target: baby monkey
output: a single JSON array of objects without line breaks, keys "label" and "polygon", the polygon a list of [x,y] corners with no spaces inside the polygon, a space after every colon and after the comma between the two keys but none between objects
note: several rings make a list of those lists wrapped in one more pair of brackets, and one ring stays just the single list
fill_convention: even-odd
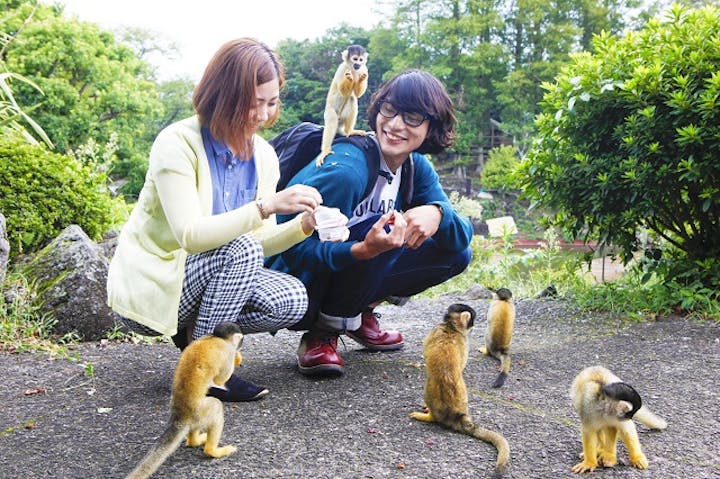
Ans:
[{"label": "baby monkey", "polygon": [[492,356],[500,360],[500,373],[492,385],[493,389],[502,387],[508,375],[510,367],[510,356],[509,351],[513,332],[515,317],[515,307],[513,303],[512,294],[510,290],[505,288],[501,288],[493,292],[493,297],[487,313],[487,326],[485,338],[485,346],[480,348],[481,353]]},{"label": "baby monkey", "polygon": [[493,478],[501,478],[509,461],[509,445],[506,439],[499,433],[482,428],[473,422],[468,409],[468,396],[463,374],[468,358],[469,349],[468,334],[477,313],[469,306],[457,303],[449,306],[443,322],[431,330],[424,340],[424,356],[426,371],[426,380],[424,388],[425,411],[421,412],[412,412],[409,417],[426,422],[435,422],[454,430],[472,436],[495,446],[498,453]]},{"label": "baby monkey", "polygon": [[332,153],[332,143],[337,133],[345,136],[354,135],[367,135],[365,131],[355,129],[358,111],[358,98],[364,94],[368,85],[367,51],[361,45],[350,45],[342,54],[342,60],[335,73],[327,95],[324,113],[324,127],[321,145],[321,151],[316,160],[316,166],[321,166],[326,156]]},{"label": "baby monkey", "polygon": [[573,404],[581,419],[581,430],[583,449],[583,461],[571,467],[573,472],[578,473],[592,471],[599,466],[612,467],[617,464],[616,448],[618,434],[627,448],[631,465],[639,469],[646,469],[649,463],[642,451],[633,418],[650,428],[661,430],[667,427],[666,421],[652,413],[643,405],[639,395],[632,386],[623,382],[609,370],[601,366],[593,366],[585,369],[578,374],[572,384],[570,392]]},{"label": "baby monkey", "polygon": [[223,405],[217,398],[206,396],[210,383],[225,385],[234,370],[243,361],[239,350],[243,337],[238,324],[228,322],[217,325],[212,335],[208,335],[190,343],[181,355],[174,375],[171,400],[171,411],[169,425],[156,444],[126,479],[143,479],[152,475],[167,458],[176,450],[183,438],[187,436],[186,445],[192,447],[204,445],[204,452],[207,456],[218,458],[233,454],[237,448],[229,445],[218,447],[224,424]]}]

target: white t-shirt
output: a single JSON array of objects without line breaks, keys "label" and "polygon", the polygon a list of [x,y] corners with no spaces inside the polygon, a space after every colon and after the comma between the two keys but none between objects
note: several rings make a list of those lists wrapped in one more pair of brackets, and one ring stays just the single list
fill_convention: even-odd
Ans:
[{"label": "white t-shirt", "polygon": [[374,188],[369,195],[356,206],[351,217],[348,222],[347,226],[350,227],[361,222],[370,217],[379,214],[384,214],[391,210],[395,210],[395,203],[400,187],[401,179],[400,168],[398,168],[397,174],[391,173],[383,158],[380,165],[380,173],[378,177]]}]

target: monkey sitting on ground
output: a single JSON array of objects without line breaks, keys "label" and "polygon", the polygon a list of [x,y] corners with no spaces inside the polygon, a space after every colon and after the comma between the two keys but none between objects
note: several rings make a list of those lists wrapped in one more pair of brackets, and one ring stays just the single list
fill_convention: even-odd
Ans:
[{"label": "monkey sitting on ground", "polygon": [[481,353],[492,356],[500,360],[500,373],[492,385],[493,388],[500,388],[504,383],[510,370],[510,356],[509,351],[513,332],[515,317],[515,307],[513,303],[512,294],[510,290],[505,288],[501,288],[493,292],[493,299],[489,307],[487,314],[487,326],[485,338],[485,346],[480,348]]},{"label": "monkey sitting on ground", "polygon": [[494,445],[497,450],[497,457],[494,478],[501,478],[509,461],[509,445],[506,439],[499,433],[482,428],[473,422],[468,409],[468,397],[466,385],[463,376],[469,353],[468,332],[473,325],[476,314],[472,308],[463,304],[451,304],[448,309],[443,322],[431,330],[424,341],[424,357],[426,369],[426,380],[424,390],[425,412],[411,412],[410,417],[421,421],[438,423],[453,430],[464,433]]},{"label": "monkey sitting on ground", "polygon": [[204,445],[204,452],[207,456],[218,458],[233,454],[237,448],[229,445],[218,447],[224,424],[223,405],[217,398],[205,396],[211,383],[221,385],[226,383],[234,370],[243,361],[239,350],[243,337],[238,324],[228,322],[217,325],[212,335],[208,335],[190,343],[181,354],[174,376],[172,389],[170,423],[156,444],[126,479],[143,479],[152,475],[167,458],[176,450],[183,438],[187,436],[186,445],[192,447]]},{"label": "monkey sitting on ground", "polygon": [[573,404],[581,419],[581,430],[583,449],[583,461],[573,466],[571,470],[576,473],[592,471],[599,466],[612,467],[617,464],[616,446],[618,433],[628,451],[631,465],[639,469],[646,469],[649,463],[642,451],[633,418],[650,428],[661,430],[667,427],[666,421],[652,413],[644,406],[638,393],[628,384],[623,382],[609,370],[601,366],[593,366],[585,369],[578,374],[572,384],[570,392]]},{"label": "monkey sitting on ground", "polygon": [[350,45],[342,54],[342,62],[336,70],[327,95],[324,113],[324,127],[320,153],[316,160],[316,166],[322,166],[325,157],[332,153],[332,143],[337,133],[345,136],[356,135],[367,135],[365,131],[355,129],[358,111],[358,98],[364,94],[368,85],[368,71],[366,63],[368,55],[364,47],[357,45]]}]

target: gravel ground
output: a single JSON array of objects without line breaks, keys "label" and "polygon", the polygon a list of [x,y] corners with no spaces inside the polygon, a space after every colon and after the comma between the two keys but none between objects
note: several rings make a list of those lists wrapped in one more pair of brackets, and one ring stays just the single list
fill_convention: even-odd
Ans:
[{"label": "gravel ground", "polygon": [[[223,442],[238,446],[237,454],[220,460],[206,460],[199,449],[179,448],[154,475],[158,478],[454,478],[490,477],[496,454],[491,446],[454,432],[408,419],[409,412],[421,406],[423,385],[422,338],[441,318],[448,304],[459,300],[476,308],[480,318],[471,337],[470,361],[464,375],[470,389],[470,410],[478,423],[503,433],[512,447],[508,478],[568,478],[581,450],[578,419],[569,401],[568,390],[573,377],[584,367],[600,363],[638,389],[646,405],[669,421],[668,430],[656,433],[639,425],[640,440],[651,467],[643,472],[624,465],[594,472],[591,477],[720,479],[720,424],[718,383],[720,360],[720,324],[672,317],[641,323],[590,313],[577,313],[560,300],[519,300],[510,377],[501,391],[489,388],[499,363],[478,353],[485,326],[486,298],[462,296],[412,301],[403,307],[382,306],[382,325],[403,331],[406,345],[400,352],[370,353],[348,338],[339,348],[346,363],[346,373],[338,379],[308,379],[296,373],[295,350],[301,334],[293,331],[247,336],[244,345],[245,364],[239,371],[242,377],[267,386],[272,393],[257,403],[226,404]],[[167,419],[169,387],[178,352],[171,344],[85,343],[76,349],[81,361],[53,360],[33,354],[0,354],[5,386],[0,391],[0,478],[121,478],[132,468],[162,431]],[[93,365],[94,379],[86,376],[86,364]],[[626,451],[621,446],[618,458],[627,459]]]}]

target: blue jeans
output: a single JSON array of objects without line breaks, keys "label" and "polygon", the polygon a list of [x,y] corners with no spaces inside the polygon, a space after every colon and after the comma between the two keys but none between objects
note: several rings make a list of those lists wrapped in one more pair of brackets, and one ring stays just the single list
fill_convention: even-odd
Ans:
[{"label": "blue jeans", "polygon": [[[372,259],[359,262],[341,271],[328,273],[316,274],[308,286],[309,306],[304,318],[289,329],[304,330],[312,329],[319,310],[328,315],[351,317],[362,313],[371,303],[383,300],[389,296],[411,296],[442,283],[464,271],[472,258],[470,247],[456,253],[441,249],[433,239],[429,238],[416,250],[403,247],[385,252]],[[350,228],[350,240],[363,240],[369,230],[380,216],[376,216]]]}]

